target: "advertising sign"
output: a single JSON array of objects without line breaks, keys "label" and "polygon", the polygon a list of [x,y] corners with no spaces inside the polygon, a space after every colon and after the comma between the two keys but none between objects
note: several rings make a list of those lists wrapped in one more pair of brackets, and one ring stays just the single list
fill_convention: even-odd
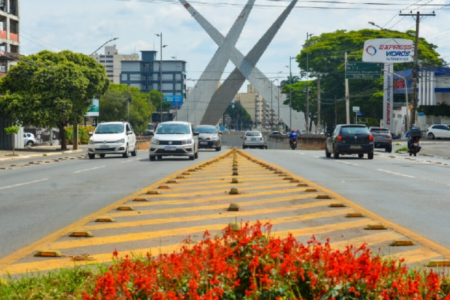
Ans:
[{"label": "advertising sign", "polygon": [[414,48],[413,41],[406,39],[375,39],[371,40],[366,40],[364,44],[363,55],[362,62],[382,63],[404,63],[413,62]]},{"label": "advertising sign", "polygon": [[170,103],[172,108],[179,107],[183,104],[183,96],[181,95],[165,95],[165,101],[166,103]]},{"label": "advertising sign", "polygon": [[383,105],[383,115],[384,127],[388,128],[389,130],[394,131],[392,119],[393,117],[393,79],[394,75],[392,74],[394,71],[393,64],[387,64],[386,62],[384,70],[388,71],[384,73],[384,85],[383,92],[384,90]]},{"label": "advertising sign", "polygon": [[381,71],[383,64],[381,63],[375,63],[353,62],[347,62],[346,67],[346,79],[376,79],[381,77]]},{"label": "advertising sign", "polygon": [[86,117],[98,117],[99,115],[99,99],[94,98],[92,102],[92,105],[90,106],[86,115]]},{"label": "advertising sign", "polygon": [[360,107],[358,106],[353,106],[352,109],[353,107],[353,112],[359,112],[360,111]]}]

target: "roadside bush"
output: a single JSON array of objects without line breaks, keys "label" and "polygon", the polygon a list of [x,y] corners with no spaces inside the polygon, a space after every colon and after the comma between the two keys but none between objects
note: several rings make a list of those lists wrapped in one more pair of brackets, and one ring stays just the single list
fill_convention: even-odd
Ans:
[{"label": "roadside bush", "polygon": [[[90,138],[89,133],[95,131],[95,127],[91,126],[78,126],[78,143],[81,144],[87,144]],[[67,144],[72,144],[73,140],[73,126],[65,127],[65,128],[67,140]]]},{"label": "roadside bush", "polygon": [[379,255],[373,255],[365,245],[359,247],[349,246],[343,251],[331,249],[329,242],[322,244],[313,237],[306,245],[300,244],[291,234],[286,238],[270,237],[271,224],[262,225],[259,221],[256,225],[245,224],[241,230],[234,231],[228,226],[223,232],[223,237],[211,237],[207,231],[200,242],[196,243],[188,239],[182,246],[180,253],[162,254],[155,258],[150,254],[144,259],[119,258],[116,250],[113,255],[117,259],[107,272],[97,277],[94,291],[90,293],[84,292],[84,300],[111,299],[223,299],[229,300],[245,299],[381,299],[450,299],[447,289],[441,289],[442,280],[440,276],[431,270],[410,270],[403,264],[403,260],[383,260]]},{"label": "roadside bush", "polygon": [[395,153],[404,152],[408,151],[408,148],[406,147],[400,147],[402,148],[398,148],[395,152]]}]

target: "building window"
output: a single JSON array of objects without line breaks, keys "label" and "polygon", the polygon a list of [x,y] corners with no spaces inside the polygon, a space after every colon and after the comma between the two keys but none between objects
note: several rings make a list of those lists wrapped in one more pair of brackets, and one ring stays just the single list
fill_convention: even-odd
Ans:
[{"label": "building window", "polygon": [[106,60],[106,63],[113,63],[113,60]]},{"label": "building window", "polygon": [[113,55],[106,55],[106,58],[113,58]]}]

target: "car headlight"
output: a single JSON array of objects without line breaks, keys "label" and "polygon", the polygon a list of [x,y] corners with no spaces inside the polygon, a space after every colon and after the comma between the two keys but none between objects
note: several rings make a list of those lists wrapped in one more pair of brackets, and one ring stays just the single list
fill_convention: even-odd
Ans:
[{"label": "car headlight", "polygon": [[183,144],[181,145],[192,144],[193,142],[193,140],[191,139],[187,139],[189,140],[185,140],[181,142]]},{"label": "car headlight", "polygon": [[217,136],[213,136],[212,135],[211,140],[216,141],[220,138]]},{"label": "car headlight", "polygon": [[88,144],[92,145],[95,144],[95,141],[91,139],[90,139],[88,143]]},{"label": "car headlight", "polygon": [[155,139],[151,139],[151,144],[158,145],[159,144],[159,140]]},{"label": "car headlight", "polygon": [[125,138],[123,138],[119,140],[115,143],[117,143],[121,144],[125,143]]}]

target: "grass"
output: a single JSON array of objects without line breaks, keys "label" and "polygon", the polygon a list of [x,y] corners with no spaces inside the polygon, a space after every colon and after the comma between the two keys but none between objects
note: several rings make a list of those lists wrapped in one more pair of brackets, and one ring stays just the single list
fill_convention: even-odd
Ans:
[{"label": "grass", "polygon": [[408,148],[406,147],[400,147],[402,148],[398,148],[396,151],[395,149],[395,153],[403,152],[408,151]]},{"label": "grass", "polygon": [[104,264],[98,264],[87,266],[77,266],[73,268],[60,269],[44,273],[30,273],[20,277],[14,278],[10,276],[5,280],[0,281],[0,299],[5,300],[21,300],[25,299],[30,300],[69,300],[82,299],[82,292],[92,293],[95,286],[95,280],[98,275],[105,273],[108,269],[108,265]]}]

